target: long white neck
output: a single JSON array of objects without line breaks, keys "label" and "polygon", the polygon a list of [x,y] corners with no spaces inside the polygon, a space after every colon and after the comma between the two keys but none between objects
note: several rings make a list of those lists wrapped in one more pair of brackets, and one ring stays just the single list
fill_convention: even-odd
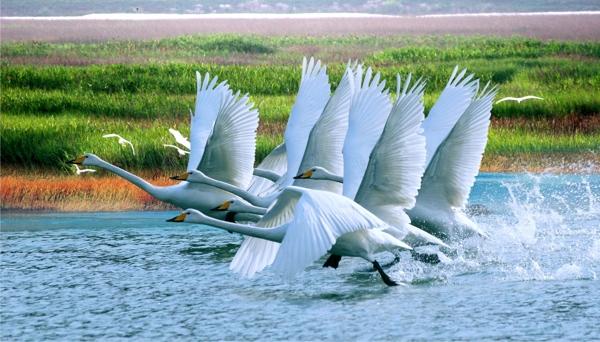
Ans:
[{"label": "long white neck", "polygon": [[164,191],[169,187],[161,187],[153,185],[143,179],[105,161],[100,160],[93,165],[107,170],[127,180],[148,193],[154,197],[162,201],[166,201],[168,196],[167,191]]},{"label": "long white neck", "polygon": [[272,202],[276,199],[279,193],[274,193],[270,195],[262,197],[254,195],[247,191],[225,182],[220,181],[207,177],[206,176],[202,183],[213,186],[232,193],[247,201],[253,205],[265,208],[269,207]]},{"label": "long white neck", "polygon": [[277,182],[281,176],[278,174],[272,171],[263,169],[255,168],[253,171],[253,175],[260,177],[265,178],[273,182]]},{"label": "long white neck", "polygon": [[202,216],[202,220],[186,221],[185,222],[205,224],[218,228],[241,234],[275,242],[281,243],[286,234],[289,224],[287,223],[281,225],[273,228],[258,228],[254,226],[240,224],[218,220],[207,216]]}]

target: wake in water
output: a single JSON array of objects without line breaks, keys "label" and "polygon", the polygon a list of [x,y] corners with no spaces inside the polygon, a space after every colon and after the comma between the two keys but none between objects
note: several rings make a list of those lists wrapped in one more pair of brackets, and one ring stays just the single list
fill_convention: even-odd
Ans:
[{"label": "wake in water", "polygon": [[[453,243],[454,250],[441,256],[439,264],[433,265],[414,260],[409,253],[403,253],[401,262],[389,271],[401,281],[414,284],[431,283],[459,283],[476,278],[497,281],[535,281],[582,279],[597,279],[600,261],[600,182],[597,175],[557,175],[549,174],[493,175],[480,175],[473,191],[470,202],[479,203],[493,212],[471,217],[492,239],[474,237]],[[488,187],[487,183],[498,182],[498,176],[502,187]]]}]

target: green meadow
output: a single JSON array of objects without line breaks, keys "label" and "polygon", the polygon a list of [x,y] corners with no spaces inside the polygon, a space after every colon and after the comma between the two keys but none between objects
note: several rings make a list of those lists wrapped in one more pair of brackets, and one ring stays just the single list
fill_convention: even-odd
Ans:
[{"label": "green meadow", "polygon": [[[376,37],[372,36],[328,37],[268,37],[237,35],[196,35],[147,41],[117,41],[98,43],[54,43],[22,42],[1,44],[0,86],[2,166],[58,173],[73,172],[63,161],[89,151],[110,162],[131,170],[163,170],[167,172],[178,172],[185,168],[187,158],[180,158],[176,151],[162,145],[175,143],[167,129],[174,128],[188,135],[189,111],[195,104],[196,71],[227,80],[231,88],[249,94],[260,114],[256,161],[260,162],[283,138],[283,131],[299,85],[302,57],[313,55],[326,63],[333,91],[341,77],[348,59],[358,59],[382,74],[392,95],[396,90],[396,73],[405,77],[409,73],[427,80],[425,103],[427,113],[443,89],[454,67],[466,68],[484,83],[489,81],[500,89],[497,97],[535,95],[545,99],[520,102],[507,101],[494,105],[486,158],[519,156],[574,155],[597,156],[600,150],[600,43],[542,41],[518,37]],[[101,138],[106,133],[116,133],[131,141],[136,149],[136,155],[112,139]]]}]

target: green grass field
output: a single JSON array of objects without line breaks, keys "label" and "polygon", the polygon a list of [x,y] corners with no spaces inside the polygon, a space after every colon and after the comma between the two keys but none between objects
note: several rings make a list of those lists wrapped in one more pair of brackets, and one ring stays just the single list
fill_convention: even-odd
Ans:
[{"label": "green grass field", "polygon": [[[600,43],[548,42],[517,37],[508,38],[488,37],[354,37],[331,38],[282,37],[275,38],[233,35],[191,36],[139,42],[123,41],[90,44],[13,43],[2,43],[0,86],[2,166],[59,172],[69,172],[63,161],[85,152],[95,153],[106,160],[132,170],[162,169],[166,172],[177,172],[186,166],[186,160],[162,145],[175,141],[167,130],[174,127],[186,135],[189,131],[189,109],[194,105],[196,81],[195,72],[209,73],[229,82],[232,89],[248,92],[260,113],[257,162],[282,140],[284,126],[298,89],[302,56],[311,52],[326,63],[333,90],[339,81],[348,58],[357,58],[383,74],[391,93],[395,93],[395,74],[409,74],[427,79],[425,105],[427,113],[442,90],[455,65],[466,68],[484,82],[490,81],[501,88],[497,97],[532,95],[543,97],[544,101],[506,102],[495,105],[487,155],[600,154]],[[101,138],[106,133],[118,133],[136,145],[136,156],[113,140]]]}]

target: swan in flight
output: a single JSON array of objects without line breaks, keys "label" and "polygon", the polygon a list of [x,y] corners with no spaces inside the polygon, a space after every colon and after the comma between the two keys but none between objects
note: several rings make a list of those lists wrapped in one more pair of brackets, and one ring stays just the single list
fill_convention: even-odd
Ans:
[{"label": "swan in flight", "polygon": [[191,153],[188,151],[186,151],[174,145],[166,144],[162,145],[165,147],[170,147],[176,149],[179,155],[183,156]]},{"label": "swan in flight", "polygon": [[529,95],[530,96],[519,97],[521,98],[510,97],[506,97],[499,100],[495,103],[497,104],[504,101],[516,101],[519,103],[524,100],[530,99],[534,99],[543,100],[543,98],[535,96]]},{"label": "swan in flight", "polygon": [[78,175],[89,172],[97,172],[97,170],[91,169],[80,169],[78,165],[76,164],[75,163],[76,170],[76,174]]},{"label": "swan in flight", "polygon": [[[185,147],[189,150],[191,145],[188,139],[185,137],[177,130],[170,128],[169,131],[173,136],[175,138],[176,142],[177,143]],[[193,116],[193,113],[190,113],[190,116]]]},{"label": "swan in flight", "polygon": [[421,188],[416,198],[416,205],[407,212],[413,224],[434,235],[444,239],[450,239],[470,235],[474,233],[484,237],[488,237],[463,211],[466,205],[471,188],[479,171],[480,164],[487,141],[493,100],[497,92],[496,86],[488,90],[489,82],[473,99],[452,129],[435,150],[434,154],[430,157],[421,182]]},{"label": "swan in flight", "polygon": [[118,138],[118,143],[121,143],[119,144],[124,145],[129,144],[132,150],[133,155],[135,155],[135,151],[132,143],[131,142],[116,134],[107,134],[102,136],[104,137],[102,138],[109,138],[114,137]]},{"label": "swan in flight", "polygon": [[[216,76],[209,84],[209,74],[205,75],[204,81],[197,72],[197,82],[198,88],[195,114],[191,116],[190,139],[190,155],[187,169],[197,169],[218,180],[243,188],[248,186],[251,178],[254,160],[256,130],[258,126],[258,112],[249,101],[248,95],[240,96],[238,91],[235,95],[224,82],[216,86]],[[102,167],[128,180],[157,199],[182,208],[193,208],[220,219],[225,219],[227,214],[209,210],[232,197],[231,193],[203,184],[184,182],[171,186],[156,186],[91,154],[85,154],[67,163]]]},{"label": "swan in flight", "polygon": [[[409,89],[410,74],[402,87],[401,77],[397,75],[397,86],[398,92],[393,107],[387,92],[383,90],[385,82],[379,83],[379,73],[371,80],[371,73],[369,68],[362,86],[358,91],[350,111],[349,127],[344,144],[344,177],[340,176],[320,166],[314,166],[296,177],[300,179],[326,179],[343,183],[343,194],[374,214],[390,226],[384,231],[413,246],[435,244],[448,247],[443,241],[411,225],[409,217],[402,210],[413,207],[424,169],[425,155],[425,139],[421,134],[421,124],[424,118],[424,108],[422,102],[424,83],[419,80]],[[340,257],[332,256],[332,260],[324,265],[336,268]]]},{"label": "swan in flight", "polygon": [[[212,219],[193,209],[188,209],[168,222],[184,222],[205,224],[230,231],[282,244],[273,257],[271,269],[274,273],[286,280],[290,280],[303,270],[328,252],[336,255],[362,258],[370,262],[379,273],[387,286],[399,285],[385,273],[375,258],[375,253],[403,248],[410,250],[410,246],[383,231],[388,225],[368,211],[346,197],[326,191],[314,190],[289,185],[281,193],[274,204],[255,226],[244,225]],[[250,277],[256,272],[263,270],[263,266],[252,270],[244,275]]]}]

